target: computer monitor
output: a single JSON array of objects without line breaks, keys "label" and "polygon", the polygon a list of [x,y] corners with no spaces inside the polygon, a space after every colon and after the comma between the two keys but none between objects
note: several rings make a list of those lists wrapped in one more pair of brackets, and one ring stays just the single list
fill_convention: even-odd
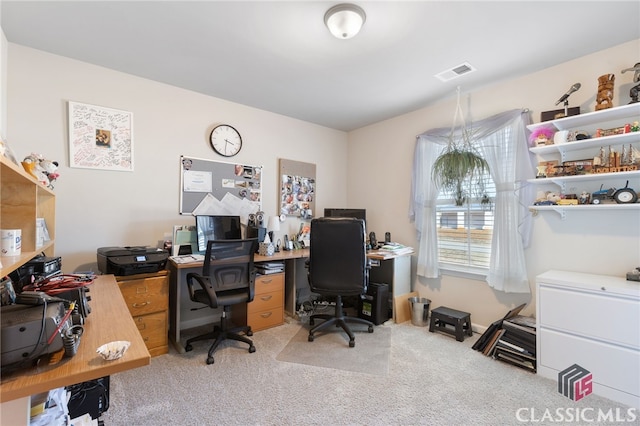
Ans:
[{"label": "computer monitor", "polygon": [[324,208],[324,217],[348,217],[352,218],[361,219],[366,222],[366,210],[357,208]]},{"label": "computer monitor", "polygon": [[212,240],[241,239],[241,224],[239,216],[196,216],[196,234],[198,250],[200,252],[206,251],[207,241]]}]

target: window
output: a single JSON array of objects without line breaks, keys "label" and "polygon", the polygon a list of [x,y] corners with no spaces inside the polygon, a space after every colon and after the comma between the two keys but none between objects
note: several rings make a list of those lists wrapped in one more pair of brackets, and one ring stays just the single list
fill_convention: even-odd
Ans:
[{"label": "window", "polygon": [[[418,248],[416,269],[418,277],[439,278],[442,268],[486,275],[485,280],[490,287],[503,292],[530,293],[523,248],[528,244],[531,227],[531,215],[527,207],[534,200],[534,187],[527,181],[535,176],[535,171],[528,147],[525,125],[529,123],[528,110],[510,110],[473,123],[474,142],[478,144],[478,150],[487,161],[491,171],[491,179],[487,176],[485,191],[486,195],[457,206],[451,194],[440,194],[431,177],[434,162],[441,152],[453,130],[449,128],[435,128],[418,135],[415,148],[409,215],[417,230]],[[456,136],[460,136],[460,128],[455,128]]]},{"label": "window", "polygon": [[[488,269],[491,256],[491,247],[494,218],[492,204],[495,197],[495,185],[488,174],[483,177],[484,196],[464,202],[461,206],[456,205],[454,194],[450,193],[440,193],[437,199],[436,214],[436,227],[438,238],[438,261],[441,268],[463,270],[467,272],[481,272],[475,268]],[[463,188],[469,193],[469,188]]]}]

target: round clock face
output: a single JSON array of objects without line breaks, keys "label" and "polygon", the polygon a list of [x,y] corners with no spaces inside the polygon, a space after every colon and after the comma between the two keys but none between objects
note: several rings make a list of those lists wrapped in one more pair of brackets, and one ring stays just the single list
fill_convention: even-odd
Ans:
[{"label": "round clock face", "polygon": [[210,137],[210,143],[213,150],[219,154],[226,157],[231,157],[239,153],[242,147],[242,139],[238,131],[230,125],[223,124],[215,127],[212,131]]}]

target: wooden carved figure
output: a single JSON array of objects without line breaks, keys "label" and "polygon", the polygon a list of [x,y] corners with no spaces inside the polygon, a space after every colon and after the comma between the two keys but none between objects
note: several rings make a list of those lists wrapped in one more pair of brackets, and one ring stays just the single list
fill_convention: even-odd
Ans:
[{"label": "wooden carved figure", "polygon": [[598,77],[598,90],[596,98],[596,104],[595,111],[610,108],[613,106],[612,99],[613,101],[614,94],[613,90],[614,86],[615,76],[614,74],[606,74]]}]

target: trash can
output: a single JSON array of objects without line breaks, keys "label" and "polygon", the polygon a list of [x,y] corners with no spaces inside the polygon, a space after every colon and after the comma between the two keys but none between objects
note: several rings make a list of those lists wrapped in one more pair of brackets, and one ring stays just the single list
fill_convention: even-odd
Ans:
[{"label": "trash can", "polygon": [[411,319],[412,324],[416,326],[426,326],[428,323],[428,316],[431,300],[424,298],[414,297],[410,297],[408,300],[410,304],[412,314]]}]

